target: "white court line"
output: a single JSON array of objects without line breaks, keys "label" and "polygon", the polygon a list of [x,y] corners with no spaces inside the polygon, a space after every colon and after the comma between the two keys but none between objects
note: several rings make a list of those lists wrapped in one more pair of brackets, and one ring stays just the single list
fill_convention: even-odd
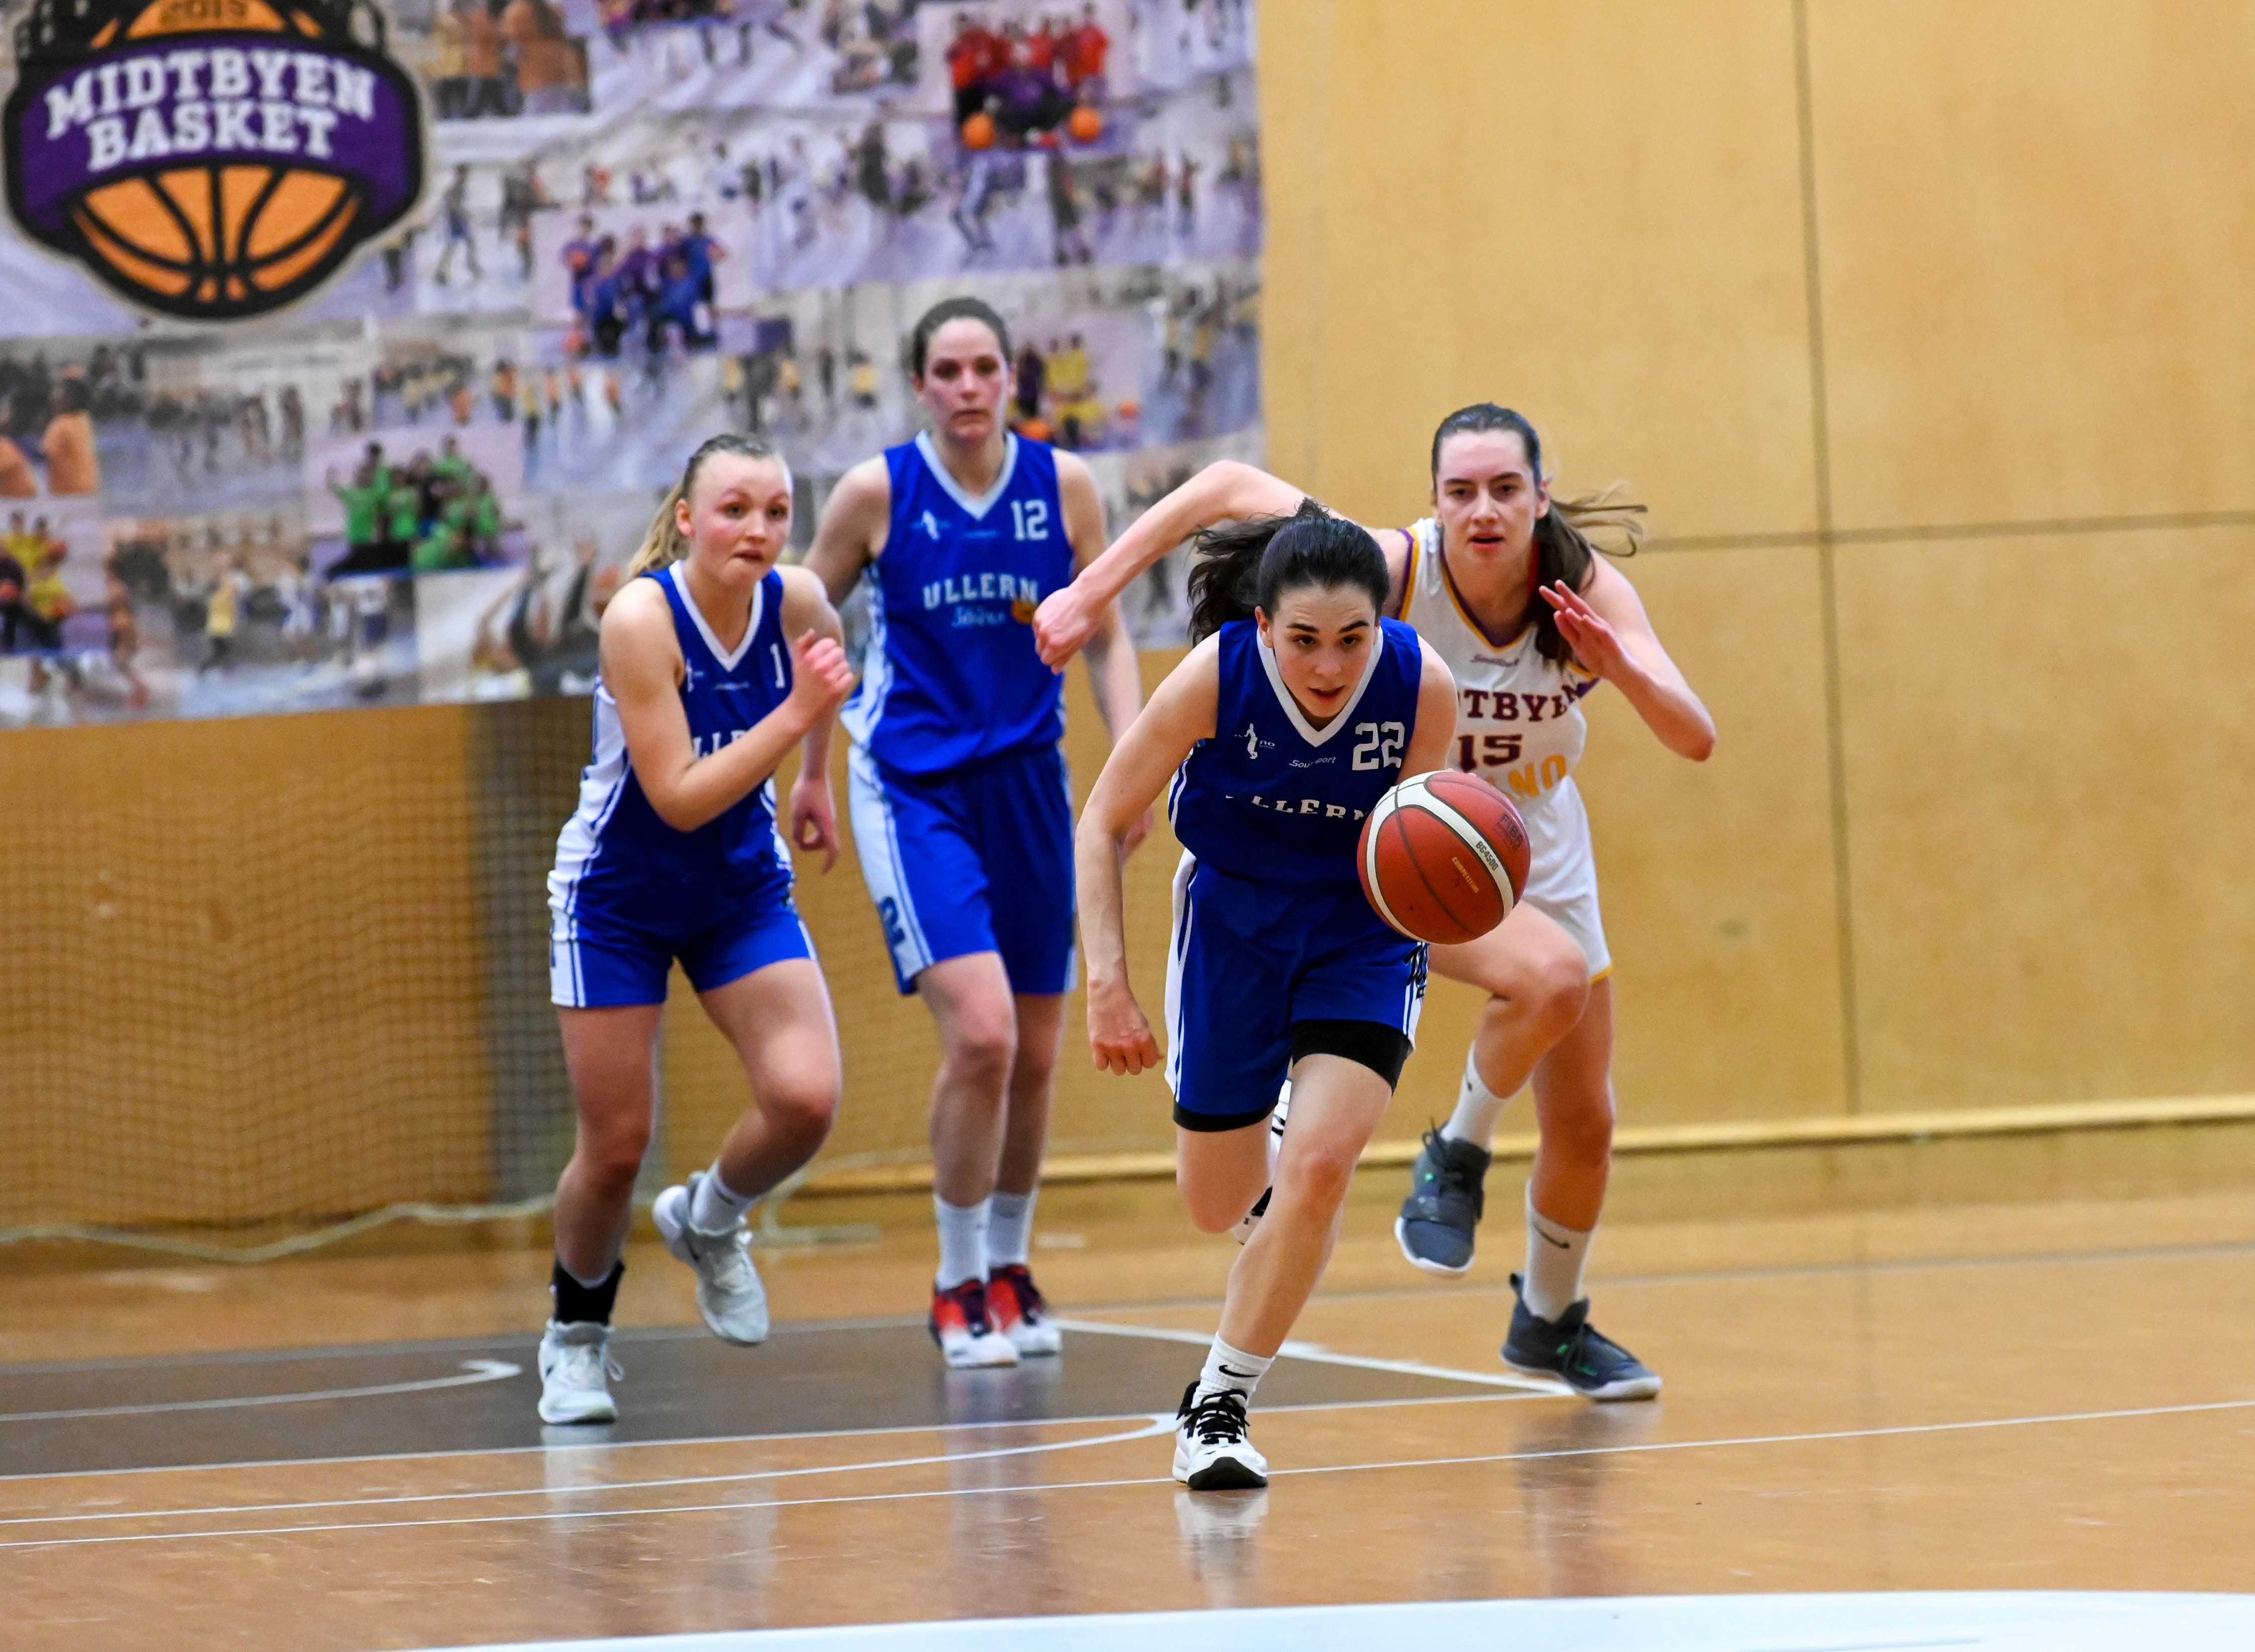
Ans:
[{"label": "white court line", "polygon": [[[1025,1484],[577,1512],[548,1512],[199,1531],[0,1541],[0,1550],[256,1536],[275,1536],[573,1520],[594,1521],[790,1508],[1171,1485],[1171,1477],[1151,1477]],[[2254,1409],[2255,1398],[2229,1401],[1796,1433],[1352,1463],[1271,1470],[1272,1479],[1378,1471],[1878,1438]],[[1172,1418],[1154,1416],[1146,1428],[1113,1437],[1030,1450],[1124,1442],[1172,1431]]]},{"label": "white court line", "polygon": [[[88,1513],[25,1515],[0,1518],[0,1527],[31,1525],[45,1527],[106,1522],[200,1517],[351,1508],[373,1508],[519,1498],[571,1496],[736,1482],[935,1463],[956,1463],[1097,1442],[1068,1441],[1023,1448],[952,1453],[899,1460],[622,1481],[348,1498],[287,1501],[256,1504],[115,1510]],[[1483,1394],[1320,1402],[1262,1407],[1262,1416],[1337,1410],[1519,1402],[1544,1396],[1514,1393]],[[1161,1413],[1130,1413],[1100,1417],[1038,1419],[1008,1426],[1050,1425],[1062,1427],[1128,1422],[1150,1423]],[[795,1436],[745,1436],[741,1443],[837,1438],[833,1435],[810,1434]],[[867,1430],[839,1432],[865,1435],[981,1426],[973,1424],[939,1424],[922,1430]],[[1120,1438],[1145,1438],[1142,1430]]]},{"label": "white court line", "polygon": [[242,1408],[400,1395],[476,1385],[512,1378],[521,1374],[522,1367],[504,1360],[480,1359],[463,1361],[463,1373],[449,1376],[366,1387],[132,1405],[0,1414],[0,1424],[75,1420]]},{"label": "white court line", "polygon": [[[1279,1356],[1313,1362],[1469,1383],[1550,1396],[1569,1395],[1572,1391],[1563,1383],[1498,1374],[1477,1373],[1408,1361],[1340,1353],[1312,1342],[1288,1340],[1282,1345]],[[1058,1318],[1054,1322],[1061,1328],[1071,1332],[1170,1341],[1204,1347],[1212,1345],[1212,1333]]]},{"label": "white court line", "polygon": [[[74,1479],[205,1471],[333,1466],[362,1462],[410,1462],[465,1457],[503,1456],[564,1450],[604,1450],[851,1438],[944,1431],[1124,1422],[1151,1414],[1130,1413],[1083,1417],[1015,1419],[989,1423],[927,1424],[790,1433],[716,1436],[677,1439],[624,1441],[576,1441],[562,1445],[476,1447],[408,1453],[373,1453],[339,1457],[139,1466],[88,1470],[67,1469],[0,1475],[0,1484],[60,1478]],[[1563,1385],[1516,1377],[1338,1353],[1312,1342],[1288,1341],[1280,1351],[1282,1357],[1502,1388],[1527,1398],[1564,1396],[1571,1392]],[[1084,1332],[1210,1346],[1208,1333],[1061,1318],[1059,1326]],[[1266,1411],[1329,1408],[1317,1407],[1263,1407]]]}]

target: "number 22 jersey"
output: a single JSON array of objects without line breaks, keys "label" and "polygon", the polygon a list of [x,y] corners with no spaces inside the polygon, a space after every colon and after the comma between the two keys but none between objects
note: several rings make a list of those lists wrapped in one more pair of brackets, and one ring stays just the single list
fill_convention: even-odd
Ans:
[{"label": "number 22 jersey", "polygon": [[1198,743],[1177,772],[1170,797],[1170,817],[1178,840],[1198,863],[1250,882],[1333,891],[1358,889],[1356,847],[1364,820],[1375,803],[1397,780],[1414,730],[1423,671],[1423,650],[1416,631],[1398,621],[1382,618],[1373,634],[1363,675],[1339,712],[1319,729],[1311,725],[1283,682],[1276,660],[1252,620],[1229,622],[1218,632],[1219,692],[1214,736]]}]

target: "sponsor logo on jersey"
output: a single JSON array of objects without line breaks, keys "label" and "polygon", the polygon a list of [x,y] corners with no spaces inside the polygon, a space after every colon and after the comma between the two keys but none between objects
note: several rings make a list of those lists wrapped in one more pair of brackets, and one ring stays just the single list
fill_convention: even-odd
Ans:
[{"label": "sponsor logo on jersey", "polygon": [[941,537],[941,531],[932,512],[928,508],[921,515],[921,525],[933,541],[937,542]]},{"label": "sponsor logo on jersey", "polygon": [[1263,749],[1273,749],[1276,742],[1260,737],[1256,723],[1248,721],[1242,736],[1245,742],[1248,759],[1257,760]]},{"label": "sponsor logo on jersey", "polygon": [[960,608],[972,603],[1002,601],[1011,603],[1013,617],[1019,617],[1017,610],[1022,606],[1028,623],[1042,595],[1037,580],[1000,571],[990,570],[927,582],[923,587],[924,606],[928,612],[945,606]]},{"label": "sponsor logo on jersey", "polygon": [[1226,793],[1227,798],[1268,812],[1317,819],[1361,820],[1368,812],[1364,809],[1352,808],[1317,798],[1283,798]]}]

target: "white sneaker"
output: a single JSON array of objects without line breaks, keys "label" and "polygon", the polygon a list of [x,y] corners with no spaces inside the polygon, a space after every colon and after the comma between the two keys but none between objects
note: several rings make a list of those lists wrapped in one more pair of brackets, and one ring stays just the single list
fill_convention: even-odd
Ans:
[{"label": "white sneaker", "polygon": [[1020,1360],[1019,1348],[1007,1337],[994,1328],[987,1311],[984,1283],[975,1279],[946,1290],[935,1286],[928,1328],[951,1368],[973,1368],[1015,1366]]},{"label": "white sneaker", "polygon": [[769,1332],[769,1315],[763,1285],[749,1255],[748,1231],[742,1220],[725,1234],[706,1234],[690,1226],[689,1213],[704,1172],[693,1172],[685,1184],[668,1187],[657,1198],[652,1216],[669,1252],[694,1269],[698,1276],[697,1300],[704,1321],[717,1338],[739,1346],[755,1346],[765,1340]]},{"label": "white sneaker", "polygon": [[1172,1477],[1195,1491],[1261,1488],[1268,1483],[1266,1459],[1250,1443],[1245,1396],[1230,1389],[1203,1395],[1195,1381],[1186,1390],[1179,1412]]},{"label": "white sneaker", "polygon": [[[1280,1150],[1289,1109],[1291,1085],[1289,1078],[1282,1086],[1278,1100],[1270,1116],[1268,1156],[1272,1177]],[[1266,1190],[1233,1231],[1233,1235],[1240,1247],[1247,1242],[1267,1211],[1274,1185]]]},{"label": "white sneaker", "polygon": [[549,1321],[540,1345],[537,1361],[544,1388],[537,1410],[542,1422],[553,1424],[611,1423],[617,1418],[617,1407],[608,1388],[608,1379],[623,1376],[623,1370],[608,1356],[609,1325],[594,1322]]}]

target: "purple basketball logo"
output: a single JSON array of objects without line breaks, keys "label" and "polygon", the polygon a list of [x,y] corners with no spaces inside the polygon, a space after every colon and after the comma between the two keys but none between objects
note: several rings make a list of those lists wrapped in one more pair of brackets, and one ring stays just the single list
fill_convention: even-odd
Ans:
[{"label": "purple basketball logo", "polygon": [[29,235],[81,264],[127,299],[172,317],[228,321],[267,314],[311,293],[363,244],[400,221],[420,194],[424,174],[423,109],[415,81],[386,54],[383,16],[367,0],[42,0],[16,29],[20,77],[4,106],[6,185],[10,210]]}]

